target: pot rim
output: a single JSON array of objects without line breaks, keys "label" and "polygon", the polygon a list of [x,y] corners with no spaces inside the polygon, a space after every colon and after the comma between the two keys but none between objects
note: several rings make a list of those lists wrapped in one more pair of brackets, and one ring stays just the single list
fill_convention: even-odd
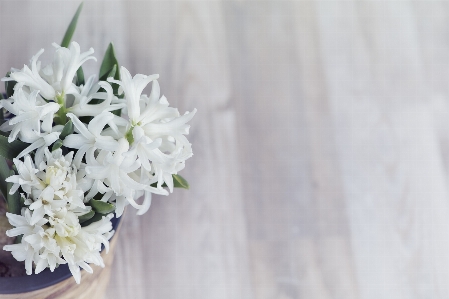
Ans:
[{"label": "pot rim", "polygon": [[[63,264],[58,266],[52,273],[49,268],[47,268],[38,274],[27,275],[18,277],[0,277],[0,294],[17,294],[30,292],[35,291],[46,288],[59,283],[67,279],[73,279],[70,271],[67,264]],[[113,217],[111,220],[113,228],[116,232],[122,217],[117,218]],[[102,251],[104,247],[102,244]],[[115,232],[113,237],[115,237]]]}]

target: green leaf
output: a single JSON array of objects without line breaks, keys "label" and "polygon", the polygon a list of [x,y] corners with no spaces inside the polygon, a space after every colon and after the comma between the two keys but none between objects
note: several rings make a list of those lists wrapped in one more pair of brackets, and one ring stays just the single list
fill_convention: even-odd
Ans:
[{"label": "green leaf", "polygon": [[[10,191],[13,185],[13,183],[7,182],[7,194],[6,198],[8,207],[8,211],[11,213],[19,215],[21,214],[21,210],[20,195],[18,191],[17,191],[13,194],[9,194]],[[10,176],[15,174],[15,173],[12,169],[10,172]]]},{"label": "green leaf", "polygon": [[82,223],[90,219],[95,216],[95,211],[93,210],[89,211],[88,213],[78,217],[79,221],[79,223]]},{"label": "green leaf", "polygon": [[110,112],[114,114],[114,115],[121,116],[121,109],[112,111]]},{"label": "green leaf", "polygon": [[0,190],[4,198],[6,199],[7,195],[7,184],[5,180],[7,178],[10,176],[10,172],[11,170],[9,167],[5,158],[0,156]]},{"label": "green leaf", "polygon": [[114,47],[112,43],[110,43],[105,53],[100,69],[99,76],[99,80],[102,81],[106,81],[114,67],[115,66],[116,67],[116,71],[114,74],[114,79],[119,80],[120,78],[119,66],[115,53]]},{"label": "green leaf", "polygon": [[172,177],[173,177],[174,187],[176,188],[180,188],[189,189],[189,185],[187,181],[181,176],[176,174],[173,174]]},{"label": "green leaf", "polygon": [[64,126],[63,130],[62,130],[59,138],[62,140],[66,139],[64,138],[66,137],[74,132],[74,128],[72,120],[69,120]]},{"label": "green leaf", "polygon": [[[187,181],[182,177],[180,175],[172,174],[174,186],[176,188],[180,188],[189,189],[189,185]],[[151,183],[151,187],[157,187],[157,182],[152,184]],[[162,187],[167,187],[166,183],[164,183],[163,182]]]},{"label": "green leaf", "polygon": [[115,75],[117,71],[117,64],[114,64],[113,68],[110,71],[106,77],[106,79],[110,77],[116,78],[115,77]]},{"label": "green leaf", "polygon": [[17,140],[16,140],[11,143],[8,142],[8,137],[1,135],[0,136],[0,156],[1,156],[9,160],[12,160],[18,156],[18,155],[29,145],[21,141]]},{"label": "green leaf", "polygon": [[94,211],[101,214],[107,214],[112,212],[115,210],[115,206],[113,204],[105,202],[98,200],[91,199],[89,202]]},{"label": "green leaf", "polygon": [[83,1],[79,6],[67,29],[65,34],[61,43],[61,47],[66,47],[66,49],[69,45],[75,30],[79,16],[83,6]]},{"label": "green leaf", "polygon": [[101,220],[104,215],[103,215],[99,213],[95,213],[95,215],[91,218],[81,223],[81,226],[84,227],[89,225],[100,220]]},{"label": "green leaf", "polygon": [[85,79],[83,70],[81,66],[80,66],[77,71],[77,77],[76,84],[77,86],[84,85],[85,83]]},{"label": "green leaf", "polygon": [[18,235],[15,239],[14,244],[20,244],[22,240],[23,236],[23,233],[22,235]]},{"label": "green leaf", "polygon": [[53,143],[52,149],[52,152],[62,147],[63,143],[62,140],[59,139],[57,140]]},{"label": "green leaf", "polygon": [[[17,82],[15,81],[5,81],[5,90],[8,98],[12,96],[14,92],[14,86],[15,86]],[[11,72],[7,72],[6,77],[10,77]]]}]

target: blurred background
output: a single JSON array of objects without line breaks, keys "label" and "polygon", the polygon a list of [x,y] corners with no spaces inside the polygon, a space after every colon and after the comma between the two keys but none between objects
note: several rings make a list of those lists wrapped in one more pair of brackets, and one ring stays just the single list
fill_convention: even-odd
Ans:
[{"label": "blurred background", "polygon": [[[169,197],[155,197],[148,213],[137,218],[129,208],[120,231],[107,298],[284,299],[373,298],[449,298],[449,1],[185,1],[124,1],[86,1],[74,37],[84,51],[93,46],[99,59],[110,42],[115,42],[117,59],[133,73],[160,74],[161,90],[181,113],[197,108],[198,112],[192,122],[189,139],[193,145],[194,154],[181,174],[190,182],[191,190],[177,190]],[[51,43],[60,41],[80,1],[9,1],[0,1],[0,74],[4,74],[12,67],[21,68],[40,48],[45,48],[44,59],[51,59]],[[89,61],[84,68],[86,75],[98,73],[100,63]]]}]

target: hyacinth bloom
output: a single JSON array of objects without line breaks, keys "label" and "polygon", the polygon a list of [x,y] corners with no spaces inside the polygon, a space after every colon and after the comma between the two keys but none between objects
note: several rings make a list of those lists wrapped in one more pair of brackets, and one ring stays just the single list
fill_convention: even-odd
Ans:
[{"label": "hyacinth bloom", "polygon": [[[43,49],[31,58],[30,66],[25,65],[22,69],[12,69],[10,75],[1,80],[15,84],[13,92],[9,98],[0,100],[0,107],[11,115],[0,127],[14,150],[20,149],[11,159],[13,164],[12,174],[6,178],[8,196],[15,196],[18,207],[14,213],[7,213],[7,217],[13,228],[7,231],[9,237],[21,237],[17,244],[3,246],[19,261],[25,261],[26,274],[39,273],[48,267],[52,271],[61,264],[67,264],[76,282],[81,283],[81,268],[92,274],[91,264],[105,267],[101,254],[102,245],[108,251],[110,239],[114,233],[111,220],[113,216],[120,217],[128,205],[136,209],[138,215],[143,215],[150,207],[153,195],[168,195],[176,187],[174,178],[180,178],[177,173],[185,167],[185,161],[193,155],[191,145],[186,137],[189,133],[189,122],[196,113],[196,109],[181,115],[161,93],[158,81],[159,75],[132,75],[125,67],[111,66],[100,82],[94,74],[85,82],[80,70],[86,61],[95,60],[93,48],[83,53],[75,41],[66,48],[53,44],[55,50],[52,62],[44,67],[39,60]],[[150,82],[152,86],[150,96],[142,93]]]},{"label": "hyacinth bloom", "polygon": [[[160,88],[157,81],[158,75],[148,76],[139,74],[132,77],[129,72],[125,67],[121,67],[122,80],[115,80],[109,77],[108,81],[120,85],[121,91],[124,91],[124,96],[126,100],[127,114],[127,120],[125,132],[125,136],[131,146],[130,154],[132,153],[147,171],[153,172],[159,189],[164,182],[172,193],[173,185],[172,175],[184,168],[184,161],[192,156],[192,152],[191,145],[185,137],[189,132],[189,127],[186,123],[192,119],[196,112],[196,109],[181,116],[176,108],[169,107],[168,101],[164,96],[160,97]],[[149,97],[141,94],[146,85],[153,80],[153,87]]]},{"label": "hyacinth bloom", "polygon": [[65,95],[79,92],[79,88],[72,82],[79,67],[88,60],[96,60],[96,57],[90,56],[95,51],[91,48],[88,52],[80,53],[80,47],[78,43],[72,42],[69,49],[60,46],[54,43],[53,45],[56,49],[55,55],[52,63],[41,69],[41,64],[38,60],[44,51],[42,48],[31,60],[31,69],[26,65],[20,70],[15,70],[11,73],[9,78],[3,78],[2,81],[15,81],[19,83],[18,87],[22,86],[30,90],[39,90],[43,97],[47,100],[54,100],[58,97]]}]

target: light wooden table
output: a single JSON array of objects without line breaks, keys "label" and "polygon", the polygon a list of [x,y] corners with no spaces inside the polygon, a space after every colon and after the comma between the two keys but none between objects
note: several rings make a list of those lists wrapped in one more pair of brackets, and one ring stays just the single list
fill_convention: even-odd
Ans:
[{"label": "light wooden table", "polygon": [[[190,138],[195,154],[182,173],[192,185],[191,191],[178,190],[168,198],[156,197],[148,214],[136,218],[129,209],[121,233],[107,298],[219,299],[308,298],[312,299],[449,298],[449,3],[440,1],[297,1],[222,1],[184,2],[86,1],[75,38],[84,49],[95,47],[99,58],[110,41],[114,41],[120,62],[134,73],[159,73],[162,92],[182,112],[197,107],[198,113],[192,123]],[[11,66],[20,67],[38,50],[60,40],[78,3],[63,1],[0,1],[0,73],[6,73]],[[100,64],[90,63],[85,73],[96,72]]]}]

